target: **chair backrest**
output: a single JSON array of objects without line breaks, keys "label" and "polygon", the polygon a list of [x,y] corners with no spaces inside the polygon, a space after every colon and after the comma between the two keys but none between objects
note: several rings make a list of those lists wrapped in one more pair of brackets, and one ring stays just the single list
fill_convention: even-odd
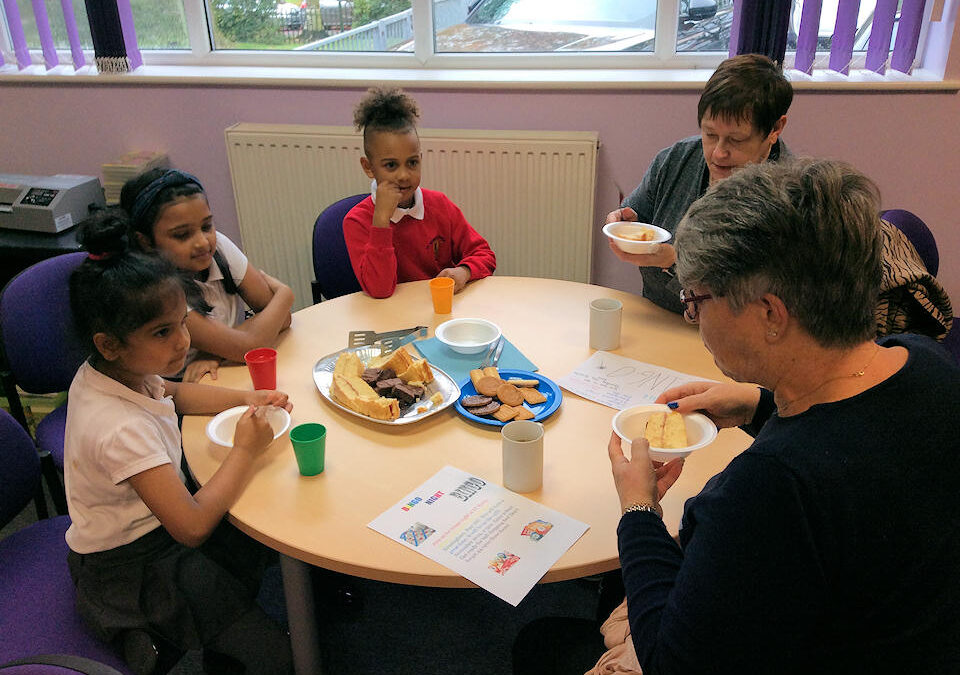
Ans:
[{"label": "chair backrest", "polygon": [[330,299],[362,290],[352,267],[343,234],[343,218],[357,204],[369,195],[359,194],[342,199],[327,207],[318,217],[315,223],[313,239],[313,260],[316,282],[314,286],[314,302],[319,302],[321,293],[323,298]]},{"label": "chair backrest", "polygon": [[881,212],[881,217],[897,227],[908,239],[917,251],[930,274],[936,277],[939,267],[939,255],[937,245],[933,234],[922,220],[910,211],[899,209],[894,209]]},{"label": "chair backrest", "polygon": [[5,526],[31,502],[39,489],[41,472],[39,458],[35,445],[20,423],[4,410],[0,408],[0,461],[3,477],[0,481],[0,527]]},{"label": "chair backrest", "polygon": [[71,274],[86,257],[86,253],[75,252],[46,259],[26,269],[8,283],[0,295],[0,337],[11,370],[18,385],[28,392],[40,394],[64,391],[68,388],[76,371],[88,354],[88,349],[75,330],[69,296],[69,279]]}]

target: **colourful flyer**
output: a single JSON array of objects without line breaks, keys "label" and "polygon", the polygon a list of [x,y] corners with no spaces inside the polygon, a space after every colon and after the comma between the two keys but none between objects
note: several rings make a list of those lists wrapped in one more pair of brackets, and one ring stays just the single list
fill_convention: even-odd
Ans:
[{"label": "colourful flyer", "polygon": [[456,572],[514,606],[518,604],[551,567],[588,530],[588,525],[464,471],[447,466],[370,523],[369,527]]}]

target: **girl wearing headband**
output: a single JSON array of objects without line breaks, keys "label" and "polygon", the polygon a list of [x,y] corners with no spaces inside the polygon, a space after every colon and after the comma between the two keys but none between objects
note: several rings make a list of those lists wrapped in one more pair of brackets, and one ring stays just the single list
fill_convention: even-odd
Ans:
[{"label": "girl wearing headband", "polygon": [[[251,349],[273,344],[279,333],[290,325],[293,292],[287,285],[248,264],[247,258],[231,240],[216,230],[206,196],[198,179],[185,172],[167,169],[154,169],[128,181],[121,191],[121,206],[130,215],[133,245],[144,251],[157,252],[194,280],[187,288],[188,315],[187,325],[193,342],[183,375],[184,381],[197,381],[209,372],[214,380],[221,359],[242,362],[244,354]],[[245,305],[252,309],[253,315],[245,319]]]},{"label": "girl wearing headband", "polygon": [[[86,341],[90,355],[71,383],[65,435],[65,481],[71,524],[65,536],[70,549],[67,560],[76,589],[79,614],[98,637],[117,646],[136,675],[155,672],[158,656],[154,644],[171,645],[174,652],[204,648],[204,672],[288,673],[292,669],[289,636],[255,602],[262,574],[275,555],[222,520],[257,469],[257,462],[274,438],[265,414],[268,406],[292,408],[285,393],[277,391],[244,391],[164,379],[182,369],[191,339],[186,327],[188,310],[180,273],[163,257],[129,251],[126,215],[114,208],[100,212],[84,224],[80,238],[90,257],[73,272],[70,281],[71,306],[80,336]],[[199,490],[187,489],[177,414],[211,414],[240,405],[249,406],[237,424],[234,443],[216,474]],[[233,669],[205,667],[231,662]]]}]

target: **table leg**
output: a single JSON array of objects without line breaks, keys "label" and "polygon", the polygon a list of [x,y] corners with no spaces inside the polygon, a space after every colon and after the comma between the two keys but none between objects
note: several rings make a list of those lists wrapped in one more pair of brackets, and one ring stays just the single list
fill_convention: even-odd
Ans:
[{"label": "table leg", "polygon": [[295,669],[296,675],[322,675],[322,669],[312,584],[310,573],[310,565],[295,558],[280,554],[282,576]]}]

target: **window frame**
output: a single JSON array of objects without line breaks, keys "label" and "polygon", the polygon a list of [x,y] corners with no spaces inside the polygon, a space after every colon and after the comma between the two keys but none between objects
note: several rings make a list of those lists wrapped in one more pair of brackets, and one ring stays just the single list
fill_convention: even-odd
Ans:
[{"label": "window frame", "polygon": [[[433,53],[433,0],[412,0],[415,47],[413,53],[389,52],[367,52],[214,50],[206,0],[182,0],[190,48],[182,50],[141,49],[145,69],[121,76],[154,76],[169,80],[183,79],[240,80],[254,82],[266,79],[324,81],[341,84],[372,79],[429,86],[479,86],[486,81],[492,86],[587,87],[640,86],[700,87],[715,67],[728,56],[727,52],[676,52],[677,24],[681,0],[658,0],[655,49],[651,52],[533,53],[493,54]],[[884,76],[863,71],[866,52],[855,52],[848,77],[816,67],[812,76],[793,70],[794,54],[787,52],[784,65],[795,85],[805,83],[854,86],[891,84],[901,88],[956,88],[956,83],[946,81],[938,74],[923,70],[922,64],[934,3],[927,1],[918,48],[920,64],[911,76],[889,70]],[[33,66],[26,75],[44,74],[41,50],[30,49]],[[0,31],[0,46],[6,55],[14,54],[6,29]],[[71,64],[70,49],[57,49],[61,64]],[[88,66],[84,70],[94,72],[92,50],[85,50]],[[827,63],[828,54],[818,52],[816,63]],[[10,72],[10,58],[5,66],[0,66],[0,76]],[[60,68],[50,75],[64,75]]]}]

